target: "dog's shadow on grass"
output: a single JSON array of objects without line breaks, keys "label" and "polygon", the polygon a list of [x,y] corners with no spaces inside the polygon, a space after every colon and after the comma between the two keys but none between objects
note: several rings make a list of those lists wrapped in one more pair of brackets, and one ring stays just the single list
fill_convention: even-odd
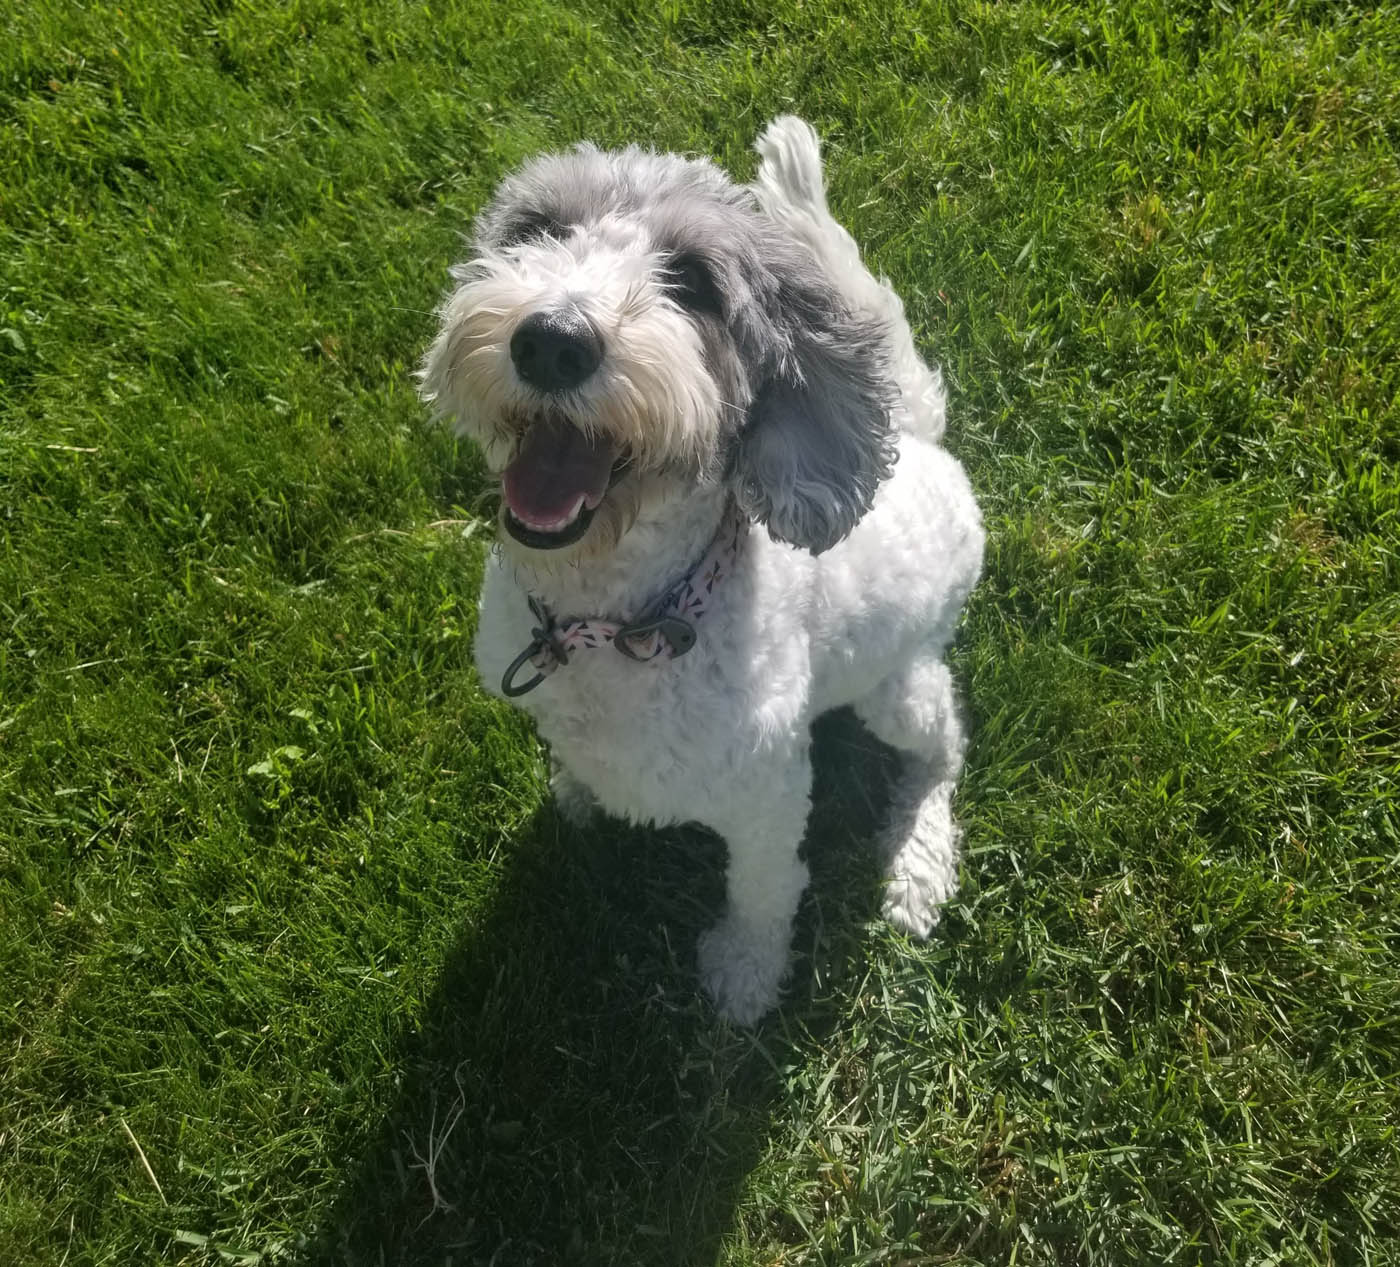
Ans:
[{"label": "dog's shadow on grass", "polygon": [[781,1012],[751,1034],[719,1022],[697,991],[694,942],[723,907],[723,848],[701,831],[648,832],[609,822],[583,832],[561,825],[547,807],[515,842],[483,923],[464,932],[417,1027],[389,1057],[400,1071],[401,1090],[318,1245],[312,1261],[352,1264],[680,1264],[714,1262],[722,1237],[733,1227],[740,1186],[761,1155],[785,1077],[839,1021],[841,984],[861,970],[864,923],[875,913],[880,871],[869,839],[887,803],[892,757],[847,714],[837,714],[817,726],[814,810],[806,850],[814,881],[797,928],[795,968]]}]

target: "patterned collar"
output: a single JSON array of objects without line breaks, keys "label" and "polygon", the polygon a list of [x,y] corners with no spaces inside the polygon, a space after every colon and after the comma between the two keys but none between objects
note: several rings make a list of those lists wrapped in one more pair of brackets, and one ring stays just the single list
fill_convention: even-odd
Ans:
[{"label": "patterned collar", "polygon": [[[501,685],[504,696],[518,698],[538,686],[561,665],[567,665],[573,651],[594,649],[610,644],[626,658],[643,663],[673,659],[686,654],[696,642],[695,624],[711,606],[713,591],[732,571],[750,524],[731,495],[714,539],[696,567],[667,591],[648,615],[633,623],[590,618],[559,622],[542,602],[530,595],[529,604],[537,622],[530,642],[505,671]],[[537,674],[527,681],[516,685],[514,679],[528,660]]]}]

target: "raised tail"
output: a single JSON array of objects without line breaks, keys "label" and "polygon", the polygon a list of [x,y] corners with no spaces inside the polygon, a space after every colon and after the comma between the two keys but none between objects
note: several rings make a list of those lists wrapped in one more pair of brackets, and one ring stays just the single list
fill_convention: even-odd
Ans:
[{"label": "raised tail", "polygon": [[917,353],[900,298],[884,279],[873,276],[862,261],[856,241],[831,214],[826,202],[819,139],[810,125],[792,114],[774,118],[754,144],[761,160],[753,191],[763,210],[811,250],[826,271],[832,283],[853,310],[877,320],[887,331],[892,367],[905,407],[898,411],[901,428],[937,442],[944,432],[944,395],[940,371],[927,365]]}]

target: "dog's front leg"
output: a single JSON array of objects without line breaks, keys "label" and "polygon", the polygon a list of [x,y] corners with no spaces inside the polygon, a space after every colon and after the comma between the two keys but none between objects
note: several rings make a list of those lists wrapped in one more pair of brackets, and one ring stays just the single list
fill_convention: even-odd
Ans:
[{"label": "dog's front leg", "polygon": [[807,866],[798,857],[808,814],[811,779],[810,764],[804,750],[800,758],[775,771],[764,761],[737,785],[714,789],[714,806],[700,820],[723,836],[729,850],[726,880],[728,903],[724,917],[700,939],[698,956],[702,982],[722,1015],[740,1025],[753,1025],[776,1004],[780,986],[787,969],[793,919],[808,878]]}]

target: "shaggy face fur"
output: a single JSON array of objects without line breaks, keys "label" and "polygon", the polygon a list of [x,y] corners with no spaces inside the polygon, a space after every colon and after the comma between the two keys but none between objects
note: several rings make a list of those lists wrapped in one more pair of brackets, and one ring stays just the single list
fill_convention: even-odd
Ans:
[{"label": "shaggy face fur", "polygon": [[[906,768],[883,840],[890,875],[882,909],[899,928],[926,936],[956,881],[958,835],[951,804],[964,749],[955,693],[943,656],[980,566],[984,540],[976,504],[962,468],[944,448],[942,379],[918,356],[897,295],[865,269],[854,242],[826,209],[816,134],[799,119],[777,119],[757,144],[762,160],[754,186],[737,186],[709,161],[584,146],[533,162],[505,181],[478,221],[473,257],[457,268],[423,372],[423,394],[478,442],[501,485],[500,544],[487,561],[474,653],[484,688],[517,698],[551,748],[557,805],[571,818],[599,809],[643,823],[700,822],[726,839],[728,907],[697,949],[701,979],[725,1016],[753,1023],[777,1000],[806,869],[799,854],[811,793],[809,723],[827,709],[849,704],[878,737],[905,753]],[[622,630],[655,627],[676,592],[705,595],[665,654],[639,663]],[[590,633],[565,647],[563,629]]]},{"label": "shaggy face fur", "polygon": [[[452,271],[458,285],[442,310],[442,331],[426,358],[424,394],[479,442],[493,472],[502,473],[518,455],[547,465],[546,440],[579,428],[606,458],[608,487],[579,489],[592,521],[576,541],[541,541],[546,536],[570,537],[571,516],[557,533],[519,533],[508,486],[501,522],[507,544],[529,538],[532,565],[542,564],[541,547],[560,551],[553,560],[567,563],[612,549],[644,508],[686,486],[732,480],[746,510],[777,538],[821,552],[845,536],[868,508],[895,455],[889,415],[892,391],[879,327],[851,312],[812,256],[760,211],[753,195],[706,161],[629,149],[608,154],[587,145],[537,160],[505,182],[478,222],[475,257]],[[581,380],[550,390],[523,378],[511,345],[523,323],[542,318],[583,327],[585,341],[601,352],[597,368]],[[527,446],[526,437],[539,426],[543,436]],[[588,475],[604,461],[594,451]]]}]

